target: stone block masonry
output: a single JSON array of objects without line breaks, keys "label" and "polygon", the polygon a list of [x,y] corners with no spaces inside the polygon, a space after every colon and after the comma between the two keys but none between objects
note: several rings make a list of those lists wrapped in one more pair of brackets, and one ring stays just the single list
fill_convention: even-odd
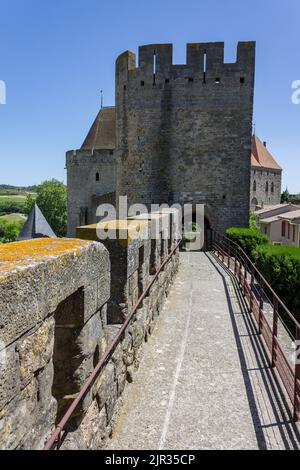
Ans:
[{"label": "stone block masonry", "polygon": [[[49,433],[64,411],[71,397],[78,392],[93,368],[94,356],[102,352],[105,346],[106,304],[110,294],[110,262],[107,250],[101,244],[85,241],[65,239],[38,239],[0,246],[0,361],[1,374],[0,395],[0,449],[41,449]],[[78,410],[77,420],[83,419],[84,409]],[[88,407],[91,402],[90,396],[84,401],[84,407]],[[92,287],[94,296],[86,295]]]},{"label": "stone block masonry", "polygon": [[[5,245],[0,248],[0,363],[1,373],[0,396],[0,449],[41,449],[116,334],[141,293],[153,278],[150,272],[151,247],[150,232],[148,236],[142,240],[124,239],[109,240],[103,242],[78,239],[42,239]],[[149,294],[144,300],[114,353],[78,407],[68,424],[68,431],[62,444],[61,449],[100,449],[111,432],[122,401],[122,394],[127,382],[131,382],[141,357],[141,346],[151,333],[178,268],[179,256],[177,251],[159,275]],[[84,226],[80,235],[90,239],[93,229]],[[139,220],[128,222],[140,226],[143,230],[148,225],[148,221]],[[124,221],[111,221],[112,226],[120,228],[124,225]],[[165,254],[161,250],[161,261],[165,259]],[[170,254],[171,244],[165,248]]]},{"label": "stone block masonry", "polygon": [[142,203],[148,207],[152,204],[196,203],[205,205],[207,217],[211,226],[222,231],[231,226],[248,226],[250,187],[250,166],[255,60],[255,42],[239,42],[236,63],[224,63],[224,43],[200,43],[187,45],[187,60],[185,65],[174,65],[172,44],[156,44],[139,47],[138,66],[135,54],[127,51],[116,60],[116,118],[117,196],[128,195],[128,204]]},{"label": "stone block masonry", "polygon": [[103,108],[95,122],[100,122],[96,132],[94,123],[88,135],[98,135],[98,149],[86,150],[87,141],[81,150],[67,152],[68,198],[68,235],[74,237],[77,225],[87,225],[97,222],[96,212],[97,204],[108,202],[118,206],[119,196],[127,196],[129,206],[137,203],[146,205],[149,210],[151,204],[180,204],[205,205],[206,225],[221,232],[232,226],[247,227],[249,223],[251,148],[255,66],[255,42],[238,42],[236,62],[224,63],[224,42],[187,44],[186,64],[173,64],[173,44],[153,44],[139,47],[138,60],[135,53],[126,51],[116,59],[116,100],[115,113],[109,128],[101,126],[101,121],[112,111],[108,108]]}]

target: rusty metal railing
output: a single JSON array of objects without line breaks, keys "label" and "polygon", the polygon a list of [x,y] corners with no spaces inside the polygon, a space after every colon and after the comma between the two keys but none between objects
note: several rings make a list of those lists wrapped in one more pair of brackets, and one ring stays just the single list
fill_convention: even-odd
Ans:
[{"label": "rusty metal railing", "polygon": [[163,270],[181,244],[181,240],[176,243],[176,245],[154,275],[151,281],[138,300],[136,304],[123,324],[111,343],[106,350],[98,363],[91,373],[79,392],[47,441],[43,450],[53,450],[55,446],[58,446],[61,441],[62,433],[66,430],[66,426],[70,420],[79,404],[83,399],[85,395],[90,388],[109,360],[120,342],[124,334],[131,322],[137,311],[148,294],[159,275]]},{"label": "rusty metal railing", "polygon": [[[212,234],[212,249],[221,261],[235,276],[249,305],[250,310],[255,318],[259,334],[263,337],[268,350],[270,363],[278,372],[293,407],[293,417],[294,421],[300,421],[300,325],[292,314],[246,254],[237,243],[222,235],[213,231]],[[295,361],[291,359],[285,339],[287,338],[290,343],[295,343],[294,357]]]}]

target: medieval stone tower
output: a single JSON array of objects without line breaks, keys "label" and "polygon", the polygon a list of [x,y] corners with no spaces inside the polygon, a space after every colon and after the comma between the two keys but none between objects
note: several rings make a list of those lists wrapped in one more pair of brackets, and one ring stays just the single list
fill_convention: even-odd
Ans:
[{"label": "medieval stone tower", "polygon": [[[223,230],[230,226],[247,226],[249,216],[251,147],[255,58],[255,42],[243,42],[238,44],[236,63],[224,63],[224,43],[206,43],[188,44],[186,65],[173,65],[172,44],[158,44],[139,47],[138,65],[134,53],[127,51],[118,57],[116,64],[115,148],[112,156],[105,153],[106,168],[110,157],[115,164],[111,166],[111,181],[115,184],[116,196],[128,195],[128,204],[142,203],[149,207],[153,203],[182,203],[205,203],[207,221],[211,226]],[[74,172],[79,175],[81,164],[87,170],[89,163],[93,181],[95,177],[95,156],[90,161],[86,149],[86,154],[78,159],[69,155],[67,163],[68,174],[72,164],[72,178],[68,184],[72,196],[69,200],[69,213],[72,220],[69,224],[69,234],[74,233],[75,225],[80,223],[73,201],[84,191],[92,202],[94,189],[94,184],[89,187],[83,182],[74,186],[76,178]],[[91,223],[96,221],[94,214],[85,221]],[[86,211],[90,213],[91,203],[86,202]],[[102,168],[99,160],[99,171],[101,176]],[[109,184],[109,193],[113,189]]]}]

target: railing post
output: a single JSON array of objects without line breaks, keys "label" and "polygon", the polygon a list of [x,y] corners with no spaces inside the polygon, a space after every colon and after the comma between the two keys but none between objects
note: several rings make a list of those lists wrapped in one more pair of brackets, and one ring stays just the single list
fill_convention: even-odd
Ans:
[{"label": "railing post", "polygon": [[263,309],[264,303],[263,296],[264,292],[263,285],[264,284],[262,280],[260,280],[260,284],[259,301],[259,334],[262,334],[263,320]]},{"label": "railing post", "polygon": [[274,297],[273,302],[273,323],[272,342],[272,367],[276,367],[277,351],[277,345],[278,325],[278,301],[277,297]]},{"label": "railing post", "polygon": [[248,275],[247,268],[247,262],[245,262],[244,269],[244,280],[243,285],[244,295],[245,297],[247,293],[246,289],[247,279],[247,273]]},{"label": "railing post", "polygon": [[296,344],[295,353],[295,383],[294,404],[294,414],[293,418],[295,422],[296,422],[300,421],[300,329],[297,325],[296,327],[295,344]]},{"label": "railing post", "polygon": [[254,277],[254,269],[252,265],[251,269],[251,273],[250,286],[250,310],[252,313],[253,309],[253,293]]},{"label": "railing post", "polygon": [[228,253],[228,269],[230,269],[230,264],[231,250],[230,243],[228,239],[227,243]]}]

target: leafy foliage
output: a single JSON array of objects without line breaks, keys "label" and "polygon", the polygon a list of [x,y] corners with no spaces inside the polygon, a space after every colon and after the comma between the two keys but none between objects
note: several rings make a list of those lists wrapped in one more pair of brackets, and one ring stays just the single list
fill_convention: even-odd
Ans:
[{"label": "leafy foliage", "polygon": [[15,242],[25,221],[19,221],[9,222],[5,220],[0,220],[0,242],[3,243]]},{"label": "leafy foliage", "polygon": [[251,229],[257,232],[259,232],[259,225],[258,225],[256,216],[254,211],[252,210],[250,210],[249,226],[250,228]]},{"label": "leafy foliage", "polygon": [[25,214],[29,215],[29,214],[33,208],[34,204],[35,204],[36,198],[30,193],[29,193],[26,198],[25,204],[24,211]]},{"label": "leafy foliage", "polygon": [[36,187],[37,197],[35,202],[27,198],[27,210],[29,209],[30,205],[36,202],[56,235],[62,237],[66,235],[67,225],[67,189],[63,182],[54,179],[46,181]]},{"label": "leafy foliage", "polygon": [[300,322],[300,248],[285,246],[275,246],[268,244],[269,245],[257,247],[254,253],[254,258],[258,268],[277,294]]},{"label": "leafy foliage", "polygon": [[281,203],[287,203],[291,202],[291,199],[290,194],[288,190],[288,188],[286,188],[286,190],[282,193],[281,198]]},{"label": "leafy foliage", "polygon": [[245,252],[253,260],[253,252],[258,246],[268,244],[269,240],[267,236],[251,228],[231,228],[227,230],[227,237],[238,244]]}]

